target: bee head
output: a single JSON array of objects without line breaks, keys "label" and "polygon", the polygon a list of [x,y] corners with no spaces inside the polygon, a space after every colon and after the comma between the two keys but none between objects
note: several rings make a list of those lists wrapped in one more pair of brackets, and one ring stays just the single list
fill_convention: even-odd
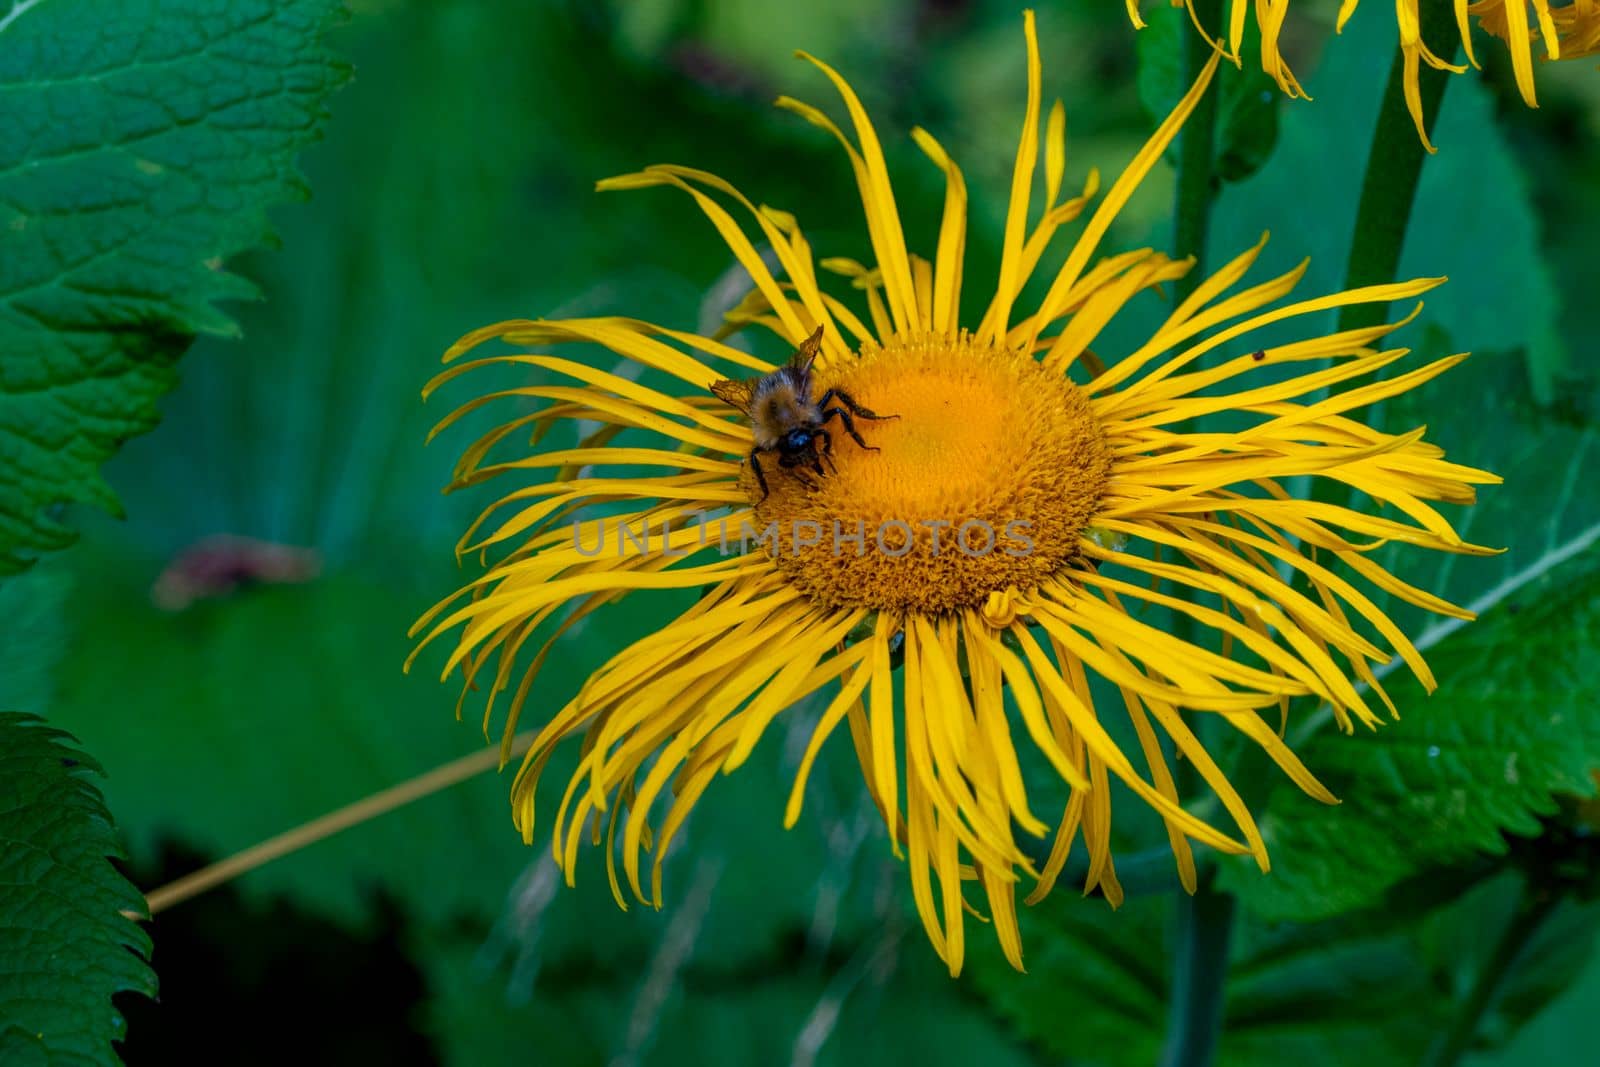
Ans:
[{"label": "bee head", "polygon": [[779,443],[780,450],[795,453],[802,452],[811,447],[816,437],[815,432],[807,428],[793,428],[784,433]]}]

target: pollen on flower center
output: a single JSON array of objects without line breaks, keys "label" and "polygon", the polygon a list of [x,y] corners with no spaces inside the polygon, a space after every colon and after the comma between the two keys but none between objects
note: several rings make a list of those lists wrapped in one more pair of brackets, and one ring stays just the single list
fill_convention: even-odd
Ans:
[{"label": "pollen on flower center", "polygon": [[871,452],[854,443],[839,416],[829,420],[833,466],[810,487],[766,457],[770,493],[764,500],[748,465],[741,481],[763,530],[776,522],[775,562],[787,578],[815,601],[828,606],[942,612],[983,605],[991,593],[1009,588],[1032,589],[1076,555],[1079,537],[1101,495],[1110,465],[1104,438],[1085,397],[1071,381],[1026,354],[973,345],[968,338],[933,335],[864,347],[857,358],[819,372],[818,393],[837,388],[884,420],[854,419]]}]

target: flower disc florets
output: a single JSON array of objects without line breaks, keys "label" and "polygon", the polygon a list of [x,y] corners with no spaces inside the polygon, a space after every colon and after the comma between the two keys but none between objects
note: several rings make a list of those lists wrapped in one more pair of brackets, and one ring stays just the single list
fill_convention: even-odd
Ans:
[{"label": "flower disc florets", "polygon": [[1080,535],[1101,496],[1110,466],[1103,435],[1079,387],[1025,353],[979,346],[965,336],[925,335],[862,348],[857,358],[819,372],[818,395],[830,388],[845,390],[860,405],[887,418],[852,420],[869,448],[858,446],[836,415],[830,422],[832,467],[825,478],[808,479],[775,472],[765,498],[748,466],[742,481],[779,570],[814,601],[827,607],[939,613],[981,606],[996,590],[1033,588],[1075,558]]}]

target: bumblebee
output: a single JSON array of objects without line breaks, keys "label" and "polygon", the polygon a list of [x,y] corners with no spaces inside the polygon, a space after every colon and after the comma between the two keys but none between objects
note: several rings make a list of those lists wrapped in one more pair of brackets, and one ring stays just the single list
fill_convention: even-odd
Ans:
[{"label": "bumblebee", "polygon": [[809,489],[816,488],[811,475],[824,476],[824,459],[831,467],[832,435],[825,425],[836,416],[852,439],[866,451],[880,450],[867,444],[856,427],[855,419],[880,420],[899,417],[879,415],[859,404],[843,389],[831,388],[814,400],[811,370],[822,343],[823,330],[821,326],[795,351],[786,365],[760,378],[743,380],[720,380],[711,386],[712,393],[750,418],[755,443],[748,458],[765,500],[770,490],[760,458],[763,453],[777,453],[777,465]]}]

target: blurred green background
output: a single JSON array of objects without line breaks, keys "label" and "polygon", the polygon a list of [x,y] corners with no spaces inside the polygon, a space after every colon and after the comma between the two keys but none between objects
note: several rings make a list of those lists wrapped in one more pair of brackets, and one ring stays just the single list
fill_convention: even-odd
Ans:
[{"label": "blurred green background", "polygon": [[[503,318],[619,314],[708,329],[728,303],[731,258],[704,220],[666,192],[595,194],[594,180],[663,161],[721,173],[759,201],[797,212],[818,254],[863,255],[859,208],[845,160],[821,132],[770,106],[780,92],[831,105],[824,81],[791,50],[822,55],[853,80],[883,133],[913,243],[931,248],[943,184],[904,133],[926,125],[962,164],[971,190],[970,286],[992,276],[1025,85],[1018,4],[973,0],[543,2],[357,0],[334,45],[354,64],[355,80],[332,99],[326,139],[303,156],[312,200],[275,211],[282,246],[231,264],[262,287],[264,302],[234,306],[245,339],[199,341],[154,433],[132,441],[107,468],[127,520],[85,517],[84,542],[5,587],[9,607],[38,613],[33,673],[8,678],[8,704],[47,709],[107,766],[106,796],[131,849],[128,871],[145,889],[482,745],[474,712],[458,723],[433,661],[403,677],[407,624],[458,580],[450,549],[482,497],[440,497],[462,435],[423,447],[434,418],[417,397],[445,347],[468,329]],[[989,953],[951,982],[926,944],[846,746],[833,746],[797,828],[781,831],[782,806],[808,720],[802,710],[774,729],[748,768],[711,791],[669,864],[667,909],[618,911],[591,856],[575,890],[562,889],[544,843],[526,849],[510,826],[505,780],[488,775],[293,855],[153,923],[160,1004],[126,998],[128,1063],[170,1063],[201,1034],[217,1035],[219,1062],[523,1064],[995,1064],[1152,1062],[1165,1030],[1168,901],[1139,899],[1114,916],[1102,901],[1060,891],[1025,920],[1030,977],[1013,975]],[[1600,239],[1600,78],[1587,62],[1540,70],[1542,110],[1522,108],[1496,54],[1484,74],[1451,83],[1404,270],[1453,277],[1403,339],[1418,348],[1486,353],[1417,404],[1454,457],[1516,475],[1523,487],[1488,497],[1467,536],[1517,550],[1474,571],[1426,574],[1469,602],[1549,548],[1576,542],[1596,521],[1588,447],[1600,312],[1590,259]],[[1356,917],[1329,924],[1251,923],[1239,940],[1222,1063],[1411,1063],[1506,894],[1494,879],[1427,919]],[[1314,257],[1303,295],[1339,286],[1367,141],[1394,38],[1387,7],[1370,3],[1338,40],[1314,10],[1294,23],[1288,49],[1317,102],[1282,104],[1276,153],[1257,175],[1222,190],[1212,231],[1214,265],[1272,229],[1264,270]],[[1096,165],[1111,179],[1152,128],[1137,89],[1138,43],[1119,2],[1039,4],[1047,96],[1067,102],[1069,186]],[[1543,1010],[1481,1065],[1583,1062],[1597,1035],[1600,965],[1591,961],[1592,915],[1578,908],[1550,926],[1499,1015],[1501,1031]],[[174,611],[153,604],[152,585],[174,557],[217,533],[310,549],[321,569],[310,581],[252,586]],[[622,638],[650,627],[659,608],[641,600],[584,627],[545,674],[528,718],[557,707]],[[1163,163],[1111,233],[1106,250],[1166,244],[1173,176]],[[1484,431],[1533,419],[1537,436]],[[1142,324],[1119,320],[1104,355]]]}]

